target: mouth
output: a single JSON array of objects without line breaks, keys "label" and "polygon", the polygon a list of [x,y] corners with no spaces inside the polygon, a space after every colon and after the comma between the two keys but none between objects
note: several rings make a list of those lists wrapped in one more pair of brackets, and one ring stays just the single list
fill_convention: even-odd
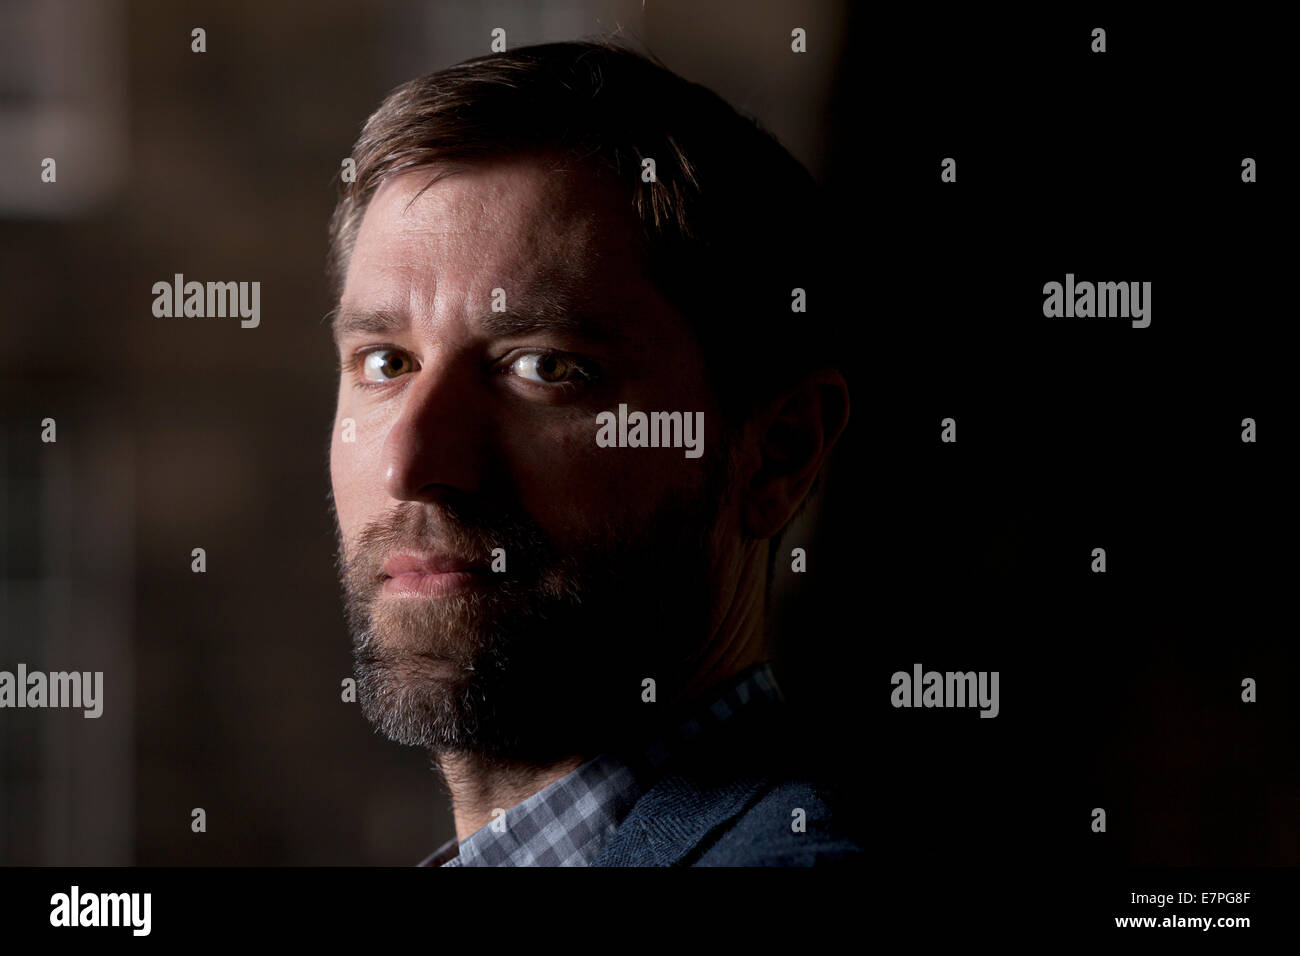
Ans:
[{"label": "mouth", "polygon": [[434,573],[407,573],[385,578],[382,590],[384,594],[431,597],[440,597],[481,586],[486,583],[486,574],[478,571],[455,571]]},{"label": "mouth", "polygon": [[483,586],[489,581],[487,568],[471,559],[450,555],[432,553],[416,554],[407,553],[389,557],[384,566],[382,592],[389,596],[441,597]]}]

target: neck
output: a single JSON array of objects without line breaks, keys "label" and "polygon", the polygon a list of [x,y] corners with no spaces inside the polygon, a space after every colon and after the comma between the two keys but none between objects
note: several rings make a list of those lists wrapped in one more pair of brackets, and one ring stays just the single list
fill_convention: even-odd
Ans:
[{"label": "neck", "polygon": [[577,755],[543,766],[509,762],[489,761],[476,754],[454,753],[438,756],[437,762],[451,797],[457,840],[462,841],[494,819],[494,810],[506,811],[582,765],[587,758]]},{"label": "neck", "polygon": [[[710,638],[691,662],[690,678],[659,701],[671,708],[695,700],[710,689],[764,658],[764,633],[765,566],[767,541],[733,556],[733,566],[720,569],[718,602],[710,628]],[[574,754],[543,764],[485,758],[479,754],[458,752],[433,755],[450,794],[458,842],[462,841],[494,820],[494,811],[507,811],[576,769],[596,754]]]},{"label": "neck", "polygon": [[764,659],[765,595],[765,572],[768,541],[754,543],[733,555],[728,565],[720,568],[714,579],[717,598],[714,618],[710,623],[710,638],[691,663],[691,674],[672,703],[691,701],[746,668]]}]

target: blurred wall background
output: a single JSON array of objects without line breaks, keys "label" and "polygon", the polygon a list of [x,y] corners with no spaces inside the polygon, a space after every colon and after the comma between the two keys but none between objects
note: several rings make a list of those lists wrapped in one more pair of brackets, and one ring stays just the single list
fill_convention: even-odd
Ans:
[{"label": "blurred wall background", "polygon": [[[448,807],[423,754],[379,739],[339,688],[352,669],[334,574],[326,457],[334,403],[333,349],[321,318],[331,306],[324,283],[325,229],[339,168],[365,118],[389,89],[406,79],[489,51],[491,29],[504,26],[511,46],[618,31],[761,120],[819,177],[828,170],[831,115],[847,15],[839,2],[563,2],[117,2],[113,0],[3,0],[0,4],[0,265],[0,667],[105,672],[105,713],[93,721],[74,711],[7,710],[0,718],[0,864],[411,864],[453,833]],[[261,281],[261,327],[244,331],[236,319],[155,319],[151,286],[177,273],[199,280]],[[787,693],[811,698],[835,637],[817,617],[818,595],[792,593],[790,575],[777,578],[787,600],[774,625],[787,627]],[[808,30],[811,54],[790,55],[790,30]],[[191,833],[191,809],[207,811],[207,834]],[[812,508],[794,538],[810,539],[820,510]],[[191,573],[191,550],[206,549],[207,573]],[[39,178],[45,157],[56,159],[56,183]],[[190,51],[195,27],[206,30],[206,53]],[[40,442],[45,418],[55,419],[57,442]]]}]

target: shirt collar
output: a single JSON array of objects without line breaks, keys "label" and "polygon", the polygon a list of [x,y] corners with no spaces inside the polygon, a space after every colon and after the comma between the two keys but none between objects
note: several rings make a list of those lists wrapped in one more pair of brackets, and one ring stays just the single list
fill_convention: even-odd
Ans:
[{"label": "shirt collar", "polygon": [[675,753],[757,703],[783,703],[784,697],[767,661],[749,667],[714,687],[688,711],[686,717],[632,756],[599,755],[528,798],[459,842],[453,837],[418,866],[557,866],[590,865],[646,787],[650,779]]}]

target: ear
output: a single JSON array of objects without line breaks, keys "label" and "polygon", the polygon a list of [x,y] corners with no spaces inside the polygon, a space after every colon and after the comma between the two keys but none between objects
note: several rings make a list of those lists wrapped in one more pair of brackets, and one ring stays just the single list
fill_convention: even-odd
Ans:
[{"label": "ear", "polygon": [[847,384],[838,369],[826,368],[810,374],[795,388],[784,393],[757,416],[754,434],[757,440],[758,465],[744,487],[742,518],[746,533],[757,538],[770,538],[789,522],[808,493],[827,456],[848,423],[849,401]]}]

